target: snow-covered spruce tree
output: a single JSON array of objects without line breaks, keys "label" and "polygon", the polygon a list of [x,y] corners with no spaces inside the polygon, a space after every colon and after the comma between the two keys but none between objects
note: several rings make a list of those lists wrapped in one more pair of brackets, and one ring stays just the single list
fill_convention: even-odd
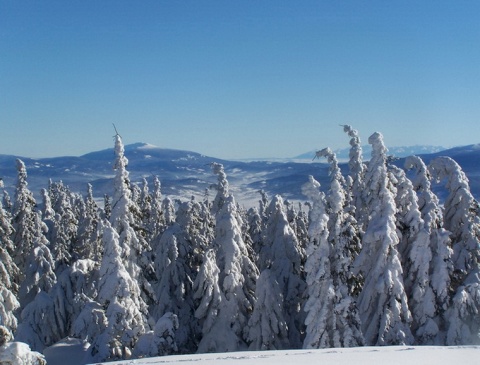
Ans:
[{"label": "snow-covered spruce tree", "polygon": [[194,317],[195,308],[192,289],[194,276],[189,262],[193,255],[191,243],[187,238],[184,229],[178,223],[174,223],[161,234],[158,244],[156,245],[155,260],[155,271],[157,275],[157,281],[154,286],[158,303],[153,311],[154,318],[158,319],[170,312],[178,317],[177,321],[176,342],[181,353],[193,353],[196,349],[197,343],[198,323]]},{"label": "snow-covered spruce tree", "polygon": [[2,203],[0,206],[0,260],[3,264],[9,276],[8,285],[6,280],[3,284],[16,295],[19,289],[19,283],[20,273],[18,267],[13,260],[13,257],[15,249],[12,239],[14,230],[11,221],[11,217],[7,211],[3,209]]},{"label": "snow-covered spruce tree", "polygon": [[349,167],[349,175],[351,179],[351,188],[352,204],[355,208],[355,218],[361,225],[362,230],[365,224],[362,220],[367,218],[367,209],[363,197],[363,192],[365,188],[365,182],[364,182],[366,167],[363,162],[362,147],[358,132],[349,125],[344,125],[343,128],[345,133],[347,133],[350,138]]},{"label": "snow-covered spruce tree", "polygon": [[151,242],[157,236],[166,228],[165,217],[163,213],[162,206],[162,201],[161,184],[159,178],[156,176],[154,176],[154,189],[150,196],[150,210],[148,214],[148,219],[146,225],[147,237],[147,241]]},{"label": "snow-covered spruce tree", "polygon": [[449,345],[479,344],[480,322],[478,314],[480,310],[480,229],[479,204],[471,194],[468,180],[461,168],[454,160],[448,157],[438,157],[431,161],[429,169],[435,179],[439,181],[446,179],[446,186],[449,194],[444,204],[445,209],[444,216],[445,228],[450,231],[453,244],[453,256],[454,270],[453,279],[451,284],[454,295],[451,306],[447,314],[449,323],[446,342]]},{"label": "snow-covered spruce tree", "polygon": [[110,220],[112,209],[111,203],[111,199],[109,195],[108,194],[104,194],[104,204],[102,218],[105,219]]},{"label": "snow-covered spruce tree", "polygon": [[302,258],[303,260],[302,250],[296,236],[287,219],[284,202],[280,196],[276,195],[271,201],[267,211],[268,221],[266,224],[266,231],[264,239],[264,244],[259,256],[260,270],[270,269],[271,273],[277,282],[282,295],[278,299],[283,299],[283,317],[287,324],[288,328],[288,332],[289,344],[291,348],[301,348],[303,339],[302,337],[304,322],[304,314],[301,310],[303,303],[303,294],[305,290],[305,282],[303,278]]},{"label": "snow-covered spruce tree", "polygon": [[284,300],[282,290],[272,270],[268,269],[264,269],[261,273],[257,281],[255,294],[257,299],[253,312],[249,320],[248,325],[247,341],[250,343],[249,350],[277,350],[290,348],[288,333],[288,326],[284,316]]},{"label": "snow-covered spruce tree", "polygon": [[394,166],[390,166],[390,178],[394,185],[396,191],[395,200],[397,208],[397,230],[400,240],[398,247],[402,260],[404,284],[413,321],[411,327],[416,343],[423,345],[439,344],[441,334],[435,318],[437,314],[435,293],[430,283],[430,267],[433,257],[430,242],[430,235],[419,210],[418,199],[412,183],[406,176],[404,170]]},{"label": "snow-covered spruce tree", "polygon": [[104,361],[125,359],[130,357],[133,348],[141,335],[150,329],[147,321],[148,309],[141,296],[140,288],[136,281],[130,274],[123,263],[124,249],[120,244],[120,238],[115,229],[106,222],[103,231],[103,237],[104,253],[99,273],[98,292],[97,301],[103,307],[108,324],[104,331],[94,339],[89,351],[89,361],[100,362]]},{"label": "snow-covered spruce tree", "polygon": [[449,192],[444,204],[444,227],[451,232],[451,236],[454,251],[453,258],[455,273],[455,282],[451,282],[454,290],[460,285],[479,282],[480,252],[480,233],[479,202],[471,195],[468,179],[458,164],[452,159],[448,157],[437,157],[429,164],[429,169],[434,178],[439,181],[446,180],[446,187]]},{"label": "snow-covered spruce tree", "polygon": [[75,215],[72,205],[69,190],[60,182],[56,191],[56,199],[53,208],[55,212],[54,227],[51,237],[50,246],[55,265],[55,272],[58,276],[68,267],[71,265],[73,257],[73,244],[76,238],[76,234],[78,229],[78,221]]},{"label": "snow-covered spruce tree", "polygon": [[[218,177],[217,192],[212,209],[215,215],[216,226],[213,246],[216,251],[216,266],[219,270],[218,283],[222,295],[220,311],[212,324],[209,319],[204,319],[203,330],[203,337],[199,345],[198,352],[219,352],[240,350],[246,348],[244,331],[255,302],[254,292],[255,288],[255,282],[258,277],[258,270],[253,262],[249,258],[247,248],[243,240],[241,230],[242,224],[234,197],[228,193],[228,182],[222,164],[212,163],[212,170]],[[220,331],[206,331],[206,328],[224,328]],[[196,317],[203,320],[204,316],[197,310]]]},{"label": "snow-covered spruce tree", "polygon": [[55,212],[52,207],[50,195],[47,189],[41,189],[42,201],[41,208],[42,220],[46,225],[48,230],[45,235],[48,241],[51,242],[53,241],[53,235],[55,228]]},{"label": "snow-covered spruce tree", "polygon": [[8,330],[10,334],[13,334],[16,330],[18,322],[14,313],[18,309],[20,305],[12,289],[14,286],[10,278],[8,267],[13,267],[14,264],[11,258],[5,249],[0,246],[0,326],[4,326]]},{"label": "snow-covered spruce tree", "polygon": [[27,176],[27,171],[24,163],[19,159],[16,160],[17,174],[17,182],[13,207],[12,219],[13,233],[12,239],[15,249],[13,254],[13,258],[20,270],[20,282],[25,276],[25,262],[29,254],[32,250],[34,246],[34,242],[38,239],[37,234],[39,233],[36,224],[36,213],[35,209],[36,203],[32,192],[28,189]]},{"label": "snow-covered spruce tree", "polygon": [[145,241],[147,240],[133,228],[138,227],[138,223],[135,219],[133,212],[139,210],[137,205],[133,202],[129,174],[126,168],[128,161],[124,154],[124,146],[121,137],[117,134],[115,137],[115,161],[113,166],[116,173],[114,179],[114,190],[110,220],[111,226],[118,232],[121,249],[123,263],[133,280],[137,281],[141,289],[143,298],[147,304],[151,304],[155,302],[155,296],[149,280],[153,280],[155,276],[152,261],[150,244]]},{"label": "snow-covered spruce tree", "polygon": [[19,300],[21,307],[21,320],[16,333],[16,340],[28,343],[34,351],[41,351],[46,347],[51,345],[62,338],[62,331],[56,320],[53,301],[48,294],[51,289],[57,280],[54,270],[54,264],[52,256],[47,246],[48,242],[41,231],[44,225],[40,218],[40,214],[35,213],[33,224],[37,227],[36,239],[33,244],[33,249],[26,259],[24,272],[25,278],[21,283],[19,293]]},{"label": "snow-covered spruce tree", "polygon": [[[20,306],[16,295],[19,289],[18,280],[20,274],[18,268],[12,259],[11,254],[14,250],[13,243],[11,239],[13,228],[7,213],[0,202],[0,325],[8,332],[11,338],[16,330],[18,322],[15,313]],[[1,180],[0,182],[0,187],[4,186]]]},{"label": "snow-covered spruce tree", "polygon": [[215,251],[209,248],[204,254],[203,261],[193,286],[194,294],[194,298],[198,303],[195,312],[195,317],[200,321],[200,325],[202,329],[202,338],[198,348],[198,353],[215,352],[219,352],[226,348],[228,351],[233,351],[239,347],[239,340],[237,334],[231,330],[232,320],[237,315],[234,313],[230,313],[224,294],[220,289],[219,278],[219,269],[217,265]]},{"label": "snow-covered spruce tree", "polygon": [[[99,280],[98,271],[99,267],[99,263],[90,259],[81,259],[75,261],[71,266],[67,268],[59,275],[56,283],[49,292],[49,296],[52,298],[54,307],[54,314],[56,318],[57,327],[61,337],[56,340],[59,340],[65,337],[70,336],[74,333],[73,327],[76,320],[87,305],[96,297],[97,293],[96,286]],[[92,339],[81,338],[85,340],[90,340]]]},{"label": "snow-covered spruce tree", "polygon": [[328,227],[328,216],[326,212],[326,207],[325,194],[320,191],[320,183],[313,176],[309,176],[309,181],[302,186],[302,192],[310,200],[311,204],[309,214],[309,232],[310,242],[306,249],[307,257],[305,266],[307,289],[307,300],[303,309],[307,314],[305,321],[306,329],[306,334],[303,346],[305,348],[319,348],[328,346],[328,335],[325,331],[329,320],[326,316],[327,313],[325,305],[329,305],[333,296],[333,284],[329,270],[325,267],[329,265],[329,253],[330,249],[328,239],[329,234]]},{"label": "snow-covered spruce tree", "polygon": [[446,322],[445,313],[450,304],[450,286],[453,269],[451,242],[448,231],[443,228],[443,212],[438,197],[432,192],[430,177],[427,167],[421,158],[416,156],[411,156],[406,158],[404,167],[408,170],[415,170],[415,175],[412,179],[412,183],[418,197],[418,203],[422,218],[425,224],[425,228],[429,234],[429,246],[432,256],[429,267],[430,285],[433,291],[435,298],[435,321],[438,328],[438,335],[435,337],[434,344],[445,344],[445,334],[447,326]]},{"label": "snow-covered spruce tree", "polygon": [[[10,221],[7,217],[8,213],[3,208],[0,202],[0,326],[4,326],[12,335],[15,331],[18,323],[15,312],[20,306],[16,296],[19,288],[18,279],[20,274],[17,266],[14,262],[11,254],[15,250],[11,239],[13,228]],[[3,182],[0,180],[0,187],[3,187]]]},{"label": "snow-covered spruce tree", "polygon": [[298,244],[300,248],[301,252],[302,260],[302,267],[306,259],[305,254],[305,248],[309,240],[308,235],[308,219],[307,215],[302,212],[301,208],[301,203],[298,210],[295,208],[295,204],[287,200],[286,199],[284,203],[285,207],[285,212],[287,220],[294,233],[297,238]]},{"label": "snow-covered spruce tree", "polygon": [[78,201],[79,209],[79,220],[74,251],[75,255],[75,259],[89,259],[100,262],[102,253],[101,240],[101,233],[99,229],[100,215],[100,211],[98,206],[94,199],[93,194],[92,185],[88,183],[87,194],[84,200]]},{"label": "snow-covered spruce tree", "polygon": [[213,215],[216,215],[224,205],[225,201],[230,194],[229,191],[229,185],[226,174],[224,168],[222,164],[213,162],[210,165],[214,174],[217,175],[217,183],[212,186],[217,192],[217,193],[212,204],[211,210]]},{"label": "snow-covered spruce tree", "polygon": [[248,233],[252,241],[252,248],[254,252],[255,258],[255,263],[259,266],[258,258],[262,247],[263,247],[263,229],[264,225],[261,217],[257,208],[253,207],[247,211],[248,229]]},{"label": "snow-covered spruce tree", "polygon": [[207,250],[214,238],[213,219],[209,210],[203,203],[198,202],[193,198],[189,201],[178,203],[178,207],[176,213],[176,221],[182,228],[183,233],[182,235],[183,239],[179,241],[181,256],[185,257],[187,264],[190,267],[192,280],[194,280],[202,261],[203,253]]},{"label": "snow-covered spruce tree", "polygon": [[326,199],[327,203],[329,241],[333,248],[331,260],[332,266],[332,274],[336,287],[336,291],[343,291],[343,286],[346,285],[348,294],[350,296],[356,297],[362,289],[362,279],[353,275],[351,271],[352,264],[358,255],[361,249],[361,233],[357,221],[354,216],[348,197],[347,184],[341,173],[336,156],[330,148],[326,148],[316,153],[317,157],[325,157],[330,165],[330,187]]},{"label": "snow-covered spruce tree", "polygon": [[52,345],[62,338],[63,333],[56,320],[54,303],[51,297],[44,291],[40,291],[32,301],[22,310],[20,323],[15,334],[15,340],[18,341],[28,343],[33,350],[41,352],[47,347]]},{"label": "snow-covered spruce tree", "polygon": [[[360,240],[355,218],[351,214],[347,206],[346,192],[344,188],[345,182],[341,174],[335,154],[328,148],[317,152],[316,157],[326,157],[331,165],[330,170],[331,183],[327,198],[327,213],[329,217],[327,223],[328,234],[327,239],[320,240],[315,255],[321,256],[317,267],[311,272],[322,273],[317,279],[318,293],[325,299],[320,303],[315,303],[319,308],[311,312],[320,314],[317,323],[311,321],[310,326],[318,326],[313,332],[316,336],[310,336],[304,344],[307,348],[336,347],[350,347],[363,345],[364,341],[362,335],[359,316],[355,301],[352,295],[358,291],[360,287],[358,280],[351,274],[352,263],[360,248]],[[314,237],[319,237],[318,232],[314,232]],[[321,206],[318,202],[315,206]]]},{"label": "snow-covered spruce tree", "polygon": [[162,210],[164,215],[165,221],[165,227],[175,222],[175,207],[173,201],[168,197],[167,197],[163,200],[162,205]]},{"label": "snow-covered spruce tree", "polygon": [[173,354],[178,352],[178,347],[176,341],[176,332],[179,327],[178,316],[170,312],[167,312],[158,320],[154,327],[154,329],[141,336],[134,349],[132,356],[134,358],[155,357]]},{"label": "snow-covered spruce tree", "polygon": [[19,294],[19,301],[23,310],[29,303],[35,299],[38,293],[43,292],[47,294],[56,282],[56,276],[54,270],[55,264],[51,253],[48,247],[49,243],[44,234],[46,226],[41,220],[40,213],[34,212],[31,218],[30,226],[33,247],[24,260],[24,266],[22,271],[24,278],[20,285]]},{"label": "snow-covered spruce tree", "polygon": [[[9,214],[7,215],[11,215],[13,207],[13,203],[11,200],[11,198],[7,190],[4,189],[3,192],[3,197],[2,202],[4,210]],[[3,181],[2,179],[1,185],[2,189],[4,187],[3,185]]]},{"label": "snow-covered spruce tree", "polygon": [[404,287],[400,260],[397,248],[399,240],[396,230],[395,219],[396,207],[393,194],[388,188],[389,183],[388,179],[386,161],[386,149],[383,142],[383,136],[379,133],[374,133],[369,137],[369,142],[372,146],[372,156],[365,175],[365,198],[368,208],[368,222],[362,242],[362,249],[354,264],[354,273],[362,272],[365,279],[363,288],[358,299],[358,304],[364,337],[367,345],[389,345],[412,344],[414,340],[409,327],[412,320]]}]

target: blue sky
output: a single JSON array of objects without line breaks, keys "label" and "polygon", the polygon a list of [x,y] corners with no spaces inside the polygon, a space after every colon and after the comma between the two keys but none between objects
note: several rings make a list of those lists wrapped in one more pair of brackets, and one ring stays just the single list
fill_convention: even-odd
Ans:
[{"label": "blue sky", "polygon": [[348,139],[338,124],[349,123],[358,130],[364,143],[374,131],[383,132],[387,146],[426,144],[446,147],[479,143],[480,97],[480,1],[281,1],[160,1],[87,0],[35,1],[0,0],[0,96],[1,154],[14,154],[27,157],[78,155],[113,146],[114,122],[125,143],[146,142],[162,147],[189,150],[220,158],[291,157],[313,149],[348,147]]}]

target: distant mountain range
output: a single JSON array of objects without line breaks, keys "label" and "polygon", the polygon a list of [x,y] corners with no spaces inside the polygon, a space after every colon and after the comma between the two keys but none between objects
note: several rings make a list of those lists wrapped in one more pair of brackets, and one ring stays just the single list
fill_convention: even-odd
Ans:
[{"label": "distant mountain range", "polygon": [[[281,194],[285,199],[302,201],[306,199],[301,192],[301,187],[308,179],[308,175],[313,175],[322,185],[324,189],[328,189],[328,165],[321,160],[312,161],[313,153],[308,154],[308,159],[298,156],[290,161],[229,161],[203,155],[195,152],[160,148],[144,143],[136,143],[125,146],[125,155],[129,161],[128,169],[132,183],[139,183],[146,177],[151,190],[153,177],[157,175],[161,182],[163,194],[172,198],[186,200],[193,196],[201,200],[216,179],[209,166],[213,161],[224,165],[231,189],[237,200],[249,208],[260,199],[259,190],[263,188],[270,196]],[[95,197],[102,198],[104,194],[113,195],[113,172],[112,165],[115,157],[113,147],[77,157],[62,157],[34,159],[0,154],[0,175],[3,179],[6,190],[13,195],[16,179],[16,158],[20,158],[26,165],[30,190],[38,197],[42,188],[47,188],[49,180],[62,181],[74,191],[84,194],[87,188],[87,183],[92,183]],[[452,157],[461,165],[470,180],[472,191],[476,197],[480,196],[480,144],[439,151],[433,151],[441,147],[427,147],[419,146],[390,149],[389,153],[399,157],[414,154],[421,155],[427,164],[434,156],[443,155]],[[370,159],[370,153],[365,146],[364,160]],[[348,149],[338,154],[340,160],[348,153]],[[341,166],[344,173],[349,170],[345,162]],[[401,167],[404,162],[400,159],[395,162]],[[212,198],[216,192],[209,192]]]}]

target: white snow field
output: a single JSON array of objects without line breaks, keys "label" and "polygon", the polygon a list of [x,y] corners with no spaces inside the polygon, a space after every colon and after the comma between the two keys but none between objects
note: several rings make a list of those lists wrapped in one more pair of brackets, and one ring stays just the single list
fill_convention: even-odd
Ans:
[{"label": "white snow field", "polygon": [[[359,365],[427,365],[456,364],[475,365],[480,364],[480,346],[387,346],[381,347],[329,348],[330,349],[308,350],[251,351],[245,352],[217,353],[167,356],[141,359],[133,359],[104,363],[112,365],[176,364],[183,365],[237,365],[288,365],[297,364],[348,365],[352,364]],[[67,341],[61,345],[56,345],[45,352],[48,365],[78,365],[85,364],[82,360],[85,351],[79,343],[75,345],[74,341]]]}]

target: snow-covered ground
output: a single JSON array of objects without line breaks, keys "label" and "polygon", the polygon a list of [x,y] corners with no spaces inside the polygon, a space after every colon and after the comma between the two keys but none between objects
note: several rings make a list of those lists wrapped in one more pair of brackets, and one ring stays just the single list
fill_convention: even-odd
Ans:
[{"label": "snow-covered ground", "polygon": [[[480,364],[480,346],[469,346],[459,347],[447,346],[443,347],[427,346],[423,347],[417,346],[391,346],[389,347],[373,347],[335,348],[316,350],[296,350],[262,351],[202,354],[165,356],[145,359],[133,359],[107,363],[113,365],[171,364],[188,365],[237,365],[281,365],[304,364],[341,365],[373,365],[417,365],[463,364],[474,365]],[[49,365],[79,365],[83,364],[84,349],[81,344],[70,341],[66,341],[49,349],[45,353]]]}]

